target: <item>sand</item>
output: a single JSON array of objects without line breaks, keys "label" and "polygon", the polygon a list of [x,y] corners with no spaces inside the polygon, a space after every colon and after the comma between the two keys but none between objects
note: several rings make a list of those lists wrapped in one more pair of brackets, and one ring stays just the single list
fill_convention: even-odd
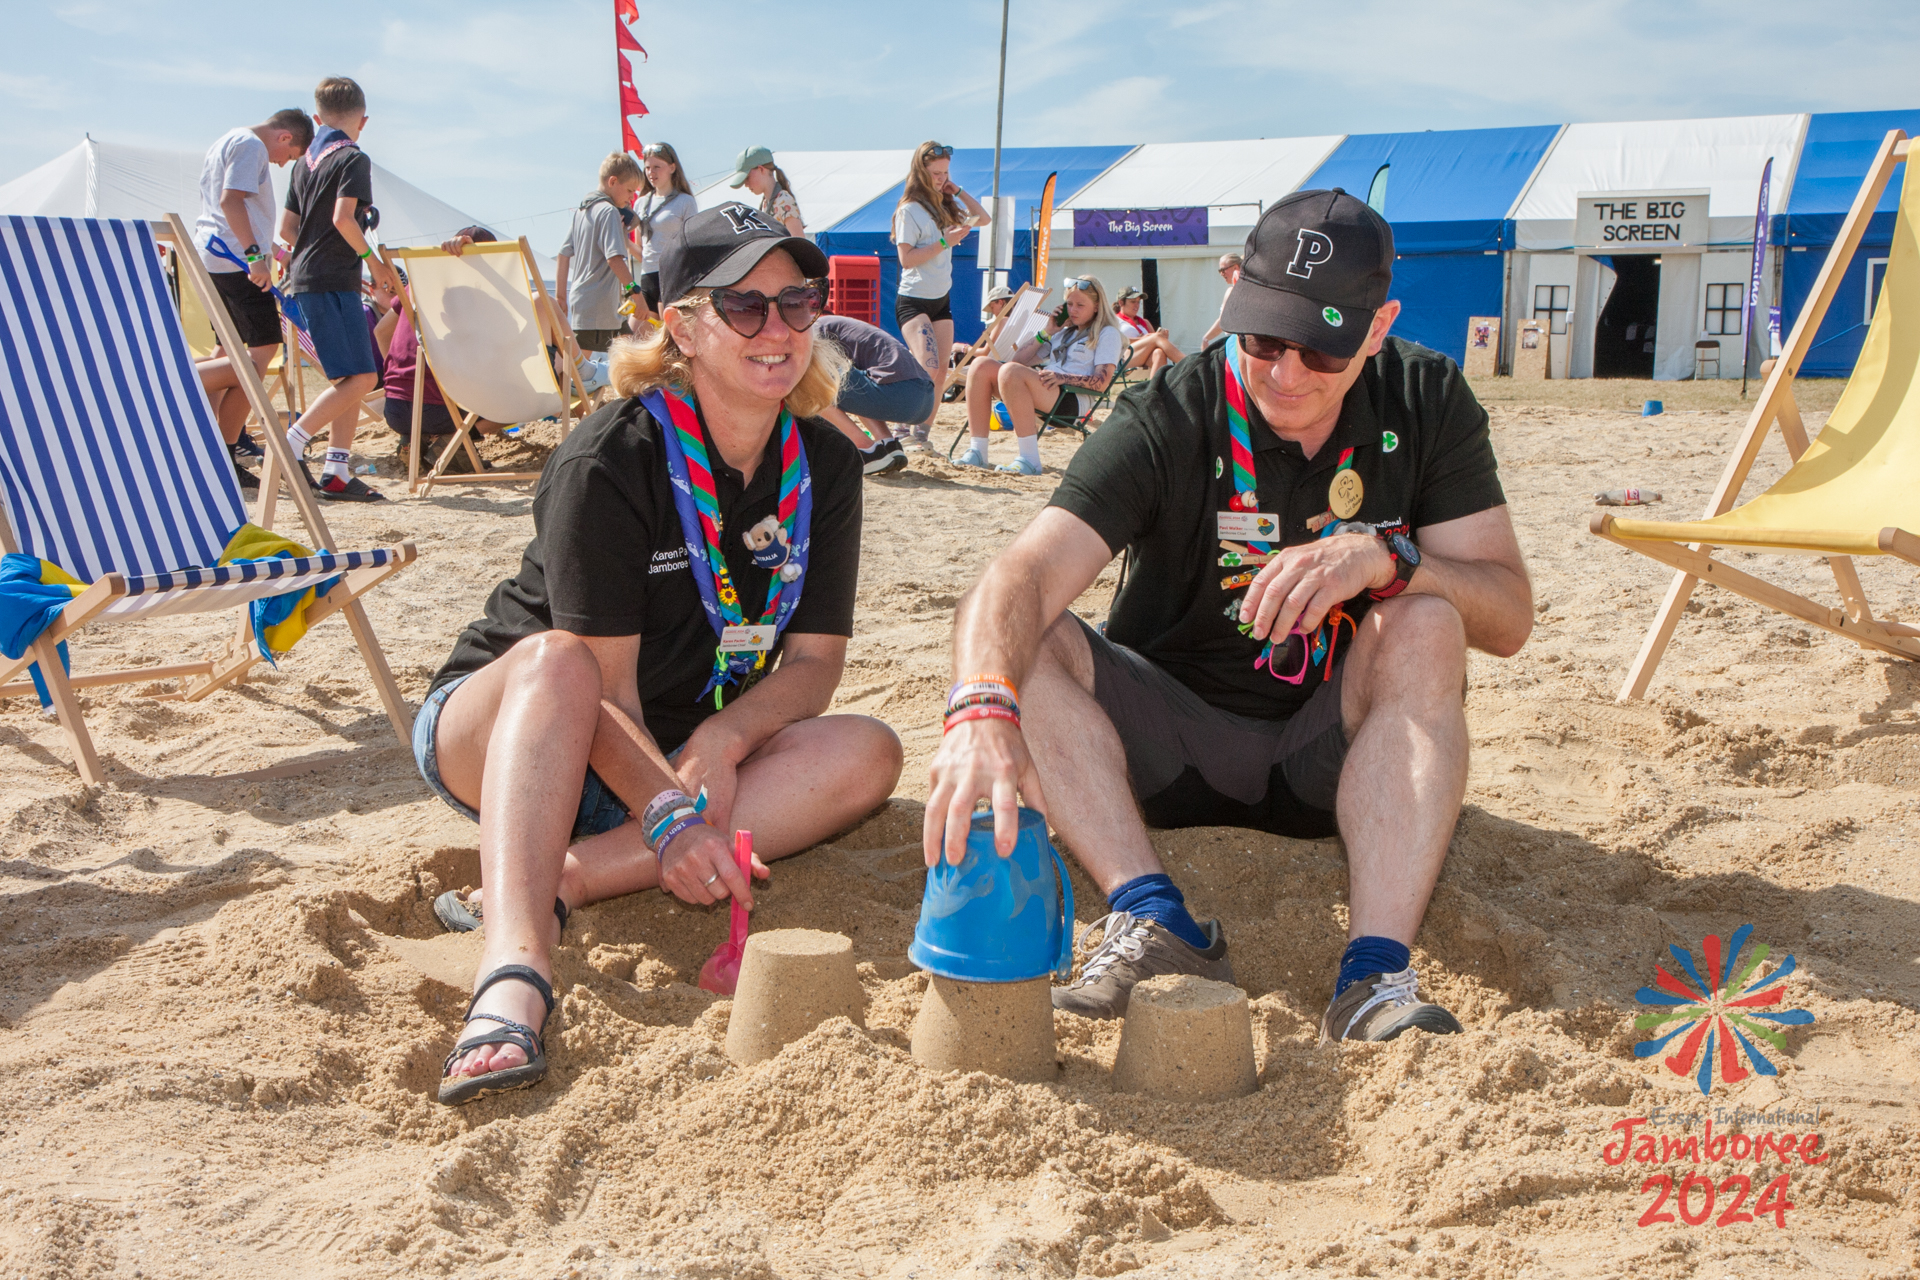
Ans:
[{"label": "sand", "polygon": [[[1220,828],[1153,836],[1199,913],[1222,918],[1252,1010],[1261,1089],[1231,1102],[1187,1106],[1114,1091],[1108,1079],[1121,1025],[1056,1016],[1061,1074],[1045,1085],[927,1072],[906,1051],[925,980],[904,959],[920,895],[919,820],[946,673],[950,609],[987,558],[1041,506],[1076,442],[1049,437],[1042,478],[965,474],[922,456],[907,473],[870,482],[858,629],[838,704],[896,724],[909,756],[897,797],[837,840],[775,866],[754,927],[819,927],[851,936],[868,1002],[865,1029],[834,1018],[773,1059],[739,1069],[721,1051],[731,1004],[690,985],[728,917],[647,894],[579,911],[556,958],[561,998],[544,1085],[453,1111],[431,1097],[474,961],[473,941],[438,933],[430,899],[476,878],[475,829],[429,795],[380,711],[341,624],[325,623],[273,672],[193,706],[139,685],[85,695],[110,783],[80,787],[58,730],[17,699],[0,713],[0,1276],[926,1277],[988,1275],[1893,1276],[1915,1265],[1920,884],[1920,672],[1708,588],[1697,594],[1647,703],[1612,700],[1668,574],[1585,533],[1593,491],[1638,483],[1666,492],[1661,512],[1697,512],[1742,421],[1736,389],[1644,384],[1488,385],[1504,479],[1536,584],[1538,626],[1519,657],[1470,659],[1471,784],[1447,867],[1415,952],[1428,991],[1462,1017],[1466,1035],[1335,1049],[1315,1045],[1344,928],[1342,846]],[[1713,1095],[1632,1054],[1634,994],[1668,953],[1744,925],[1799,966],[1788,1001],[1818,1018],[1772,1055],[1781,1068]],[[329,510],[343,546],[414,538],[422,559],[367,604],[404,691],[417,700],[456,632],[518,558],[530,526],[528,490],[469,487],[371,509]],[[1818,1131],[1826,1162],[1791,1166],[1785,1221],[1639,1225],[1652,1166],[1605,1161],[1618,1121],[1660,1113],[1698,1126],[1711,1104],[1717,1129]],[[230,623],[204,616],[92,632],[73,646],[79,669],[208,650]],[[1880,613],[1920,622],[1912,571],[1872,560],[1860,572]],[[1831,599],[1818,560],[1735,554],[1734,561]],[[391,438],[371,431],[361,447],[399,497]],[[1074,607],[1097,619],[1112,593],[1111,571]],[[1734,1120],[1736,1107],[1820,1117],[1777,1124]],[[1811,383],[1801,397],[1817,426],[1835,387]],[[1777,438],[1762,452],[1756,485],[1784,464]],[[1082,925],[1101,904],[1079,879]],[[1647,395],[1678,410],[1642,421]]]}]

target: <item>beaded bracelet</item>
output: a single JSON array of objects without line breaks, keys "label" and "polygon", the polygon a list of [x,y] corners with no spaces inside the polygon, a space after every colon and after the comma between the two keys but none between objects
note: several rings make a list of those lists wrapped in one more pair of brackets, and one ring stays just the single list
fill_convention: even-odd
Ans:
[{"label": "beaded bracelet", "polygon": [[973,720],[996,719],[1010,721],[1017,729],[1021,723],[1017,713],[1002,707],[980,706],[967,708],[951,713],[946,717],[943,734],[951,731],[960,724]]},{"label": "beaded bracelet", "polygon": [[997,706],[1007,708],[1017,715],[1019,711],[1018,703],[1004,694],[977,694],[952,700],[947,707],[948,714],[971,707],[980,706]]},{"label": "beaded bracelet", "polygon": [[1018,693],[1013,682],[1003,677],[984,674],[976,674],[963,677],[955,682],[949,689],[949,702],[972,693],[1002,692],[1017,701]]}]

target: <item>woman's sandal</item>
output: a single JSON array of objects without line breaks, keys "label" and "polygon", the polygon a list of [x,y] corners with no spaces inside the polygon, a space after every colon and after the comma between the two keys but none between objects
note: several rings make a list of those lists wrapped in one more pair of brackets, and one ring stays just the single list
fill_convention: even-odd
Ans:
[{"label": "woman's sandal", "polygon": [[[506,979],[526,982],[542,996],[549,1022],[556,1003],[550,983],[532,967],[509,964],[493,971],[478,985],[462,1023],[482,1019],[499,1024],[498,1028],[459,1042],[445,1061],[437,1099],[444,1105],[461,1105],[484,1096],[530,1087],[543,1079],[547,1068],[541,1031],[500,1016],[472,1012],[479,999],[493,985]],[[521,1048],[528,1056],[527,1063],[474,1076],[451,1077],[445,1074],[459,1058],[476,1048],[495,1044],[509,1044]]]},{"label": "woman's sandal", "polygon": [[[438,896],[434,903],[434,913],[448,932],[468,932],[480,930],[483,925],[483,903],[470,902],[462,897],[459,891],[450,890]],[[554,910],[563,932],[570,914],[563,900],[556,896]]]}]

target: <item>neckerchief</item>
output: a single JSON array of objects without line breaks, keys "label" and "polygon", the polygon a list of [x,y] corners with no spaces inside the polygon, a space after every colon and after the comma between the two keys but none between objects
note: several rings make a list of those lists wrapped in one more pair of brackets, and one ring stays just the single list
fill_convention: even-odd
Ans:
[{"label": "neckerchief", "polygon": [[332,126],[322,125],[315,135],[304,157],[308,170],[314,172],[328,156],[341,149],[358,145],[345,132]]},{"label": "neckerchief", "polygon": [[[742,626],[746,620],[722,547],[717,491],[701,426],[694,406],[678,395],[658,390],[643,395],[642,403],[666,429],[662,431],[671,484],[693,576],[712,629],[718,638],[727,626]],[[794,573],[789,579],[782,567],[773,570],[758,625],[772,627],[777,640],[801,599],[809,550],[813,495],[809,469],[793,417],[783,406],[776,429],[780,437],[781,470],[777,517],[786,538]],[[723,686],[740,682],[743,691],[763,671],[770,651],[715,653],[713,672],[700,697],[714,692],[716,709],[722,705]]]}]

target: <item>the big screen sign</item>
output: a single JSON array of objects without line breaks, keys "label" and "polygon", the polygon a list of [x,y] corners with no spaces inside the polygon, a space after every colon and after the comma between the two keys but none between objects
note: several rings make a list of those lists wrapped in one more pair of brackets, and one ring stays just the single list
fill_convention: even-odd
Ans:
[{"label": "the big screen sign", "polygon": [[1709,242],[1708,190],[1663,191],[1587,192],[1578,194],[1575,242],[1578,251],[1606,254],[1656,253],[1684,249],[1699,251]]}]

